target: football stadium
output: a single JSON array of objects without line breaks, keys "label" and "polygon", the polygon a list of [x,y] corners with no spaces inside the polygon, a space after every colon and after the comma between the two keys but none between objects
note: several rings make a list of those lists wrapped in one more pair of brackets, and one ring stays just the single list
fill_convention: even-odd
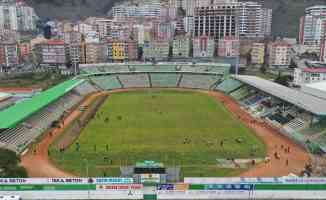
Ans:
[{"label": "football stadium", "polygon": [[287,88],[276,83],[253,76],[239,75],[230,75],[230,65],[219,63],[161,63],[139,64],[125,63],[123,64],[89,64],[81,65],[79,75],[44,91],[40,91],[10,105],[4,103],[13,99],[5,93],[1,104],[5,105],[0,111],[0,131],[0,147],[12,150],[21,155],[22,165],[27,169],[29,176],[35,178],[17,179],[0,179],[0,195],[18,195],[24,199],[323,199],[326,194],[326,178],[301,178],[297,176],[310,176],[310,168],[315,167],[311,158],[313,154],[324,154],[326,150],[326,102],[323,98],[301,91]]}]

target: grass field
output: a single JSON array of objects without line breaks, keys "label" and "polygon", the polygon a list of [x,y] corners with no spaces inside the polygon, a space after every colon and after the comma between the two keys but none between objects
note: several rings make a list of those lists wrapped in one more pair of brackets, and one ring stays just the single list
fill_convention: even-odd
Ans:
[{"label": "grass field", "polygon": [[[227,111],[222,104],[206,94],[197,92],[184,92],[169,90],[150,90],[148,91],[137,91],[112,94],[100,108],[95,116],[83,130],[79,138],[64,153],[60,153],[55,147],[55,143],[50,147],[51,158],[59,167],[80,175],[86,175],[86,168],[88,164],[89,176],[119,175],[119,166],[133,164],[137,161],[148,160],[160,161],[169,166],[181,166],[183,176],[231,176],[236,175],[241,171],[229,169],[220,169],[216,167],[216,158],[238,158],[265,157],[265,146],[253,133]],[[256,148],[256,153],[252,155],[252,148]],[[80,144],[80,151],[77,150],[77,144]],[[242,139],[240,144],[236,139]],[[225,140],[222,147],[221,140]]]}]

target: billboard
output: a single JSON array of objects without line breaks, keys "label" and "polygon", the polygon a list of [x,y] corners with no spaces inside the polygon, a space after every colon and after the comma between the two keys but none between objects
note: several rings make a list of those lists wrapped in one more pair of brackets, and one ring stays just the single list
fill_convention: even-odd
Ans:
[{"label": "billboard", "polygon": [[113,185],[114,184],[110,185],[96,185],[96,189],[99,190],[141,190],[143,189],[143,185],[141,184],[117,184]]},{"label": "billboard", "polygon": [[96,184],[130,184],[134,183],[132,178],[112,177],[107,177],[105,178],[0,178],[0,185],[3,184],[87,184],[91,183]]},{"label": "billboard", "polygon": [[141,179],[141,183],[160,183],[160,174],[141,174],[140,181]]}]

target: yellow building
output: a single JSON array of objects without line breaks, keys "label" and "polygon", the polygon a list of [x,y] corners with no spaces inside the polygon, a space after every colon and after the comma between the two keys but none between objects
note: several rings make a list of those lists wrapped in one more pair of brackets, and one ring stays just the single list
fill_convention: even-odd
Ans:
[{"label": "yellow building", "polygon": [[135,60],[138,58],[138,49],[137,42],[133,40],[109,40],[107,44],[108,60],[112,62],[120,62],[130,60],[128,61]]},{"label": "yellow building", "polygon": [[263,43],[253,43],[251,53],[251,63],[254,64],[264,64],[265,50],[265,44]]},{"label": "yellow building", "polygon": [[125,42],[117,41],[113,41],[112,44],[112,59],[115,60],[122,60],[126,59],[126,44]]}]

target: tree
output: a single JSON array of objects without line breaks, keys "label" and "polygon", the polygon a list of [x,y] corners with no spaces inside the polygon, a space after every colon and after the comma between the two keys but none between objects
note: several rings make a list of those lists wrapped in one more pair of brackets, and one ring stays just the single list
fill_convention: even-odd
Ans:
[{"label": "tree", "polygon": [[290,64],[289,68],[294,69],[294,68],[298,68],[297,64],[296,63],[292,58]]},{"label": "tree", "polygon": [[261,73],[265,74],[267,70],[267,67],[264,63],[260,68]]},{"label": "tree", "polygon": [[281,75],[281,73],[279,73],[278,77],[273,81],[279,84],[283,85],[287,87],[289,86],[289,82],[287,81],[289,81],[291,77],[287,75]]},{"label": "tree", "polygon": [[0,178],[23,178],[27,177],[27,173],[24,167],[19,166],[20,158],[15,152],[5,149],[0,149]]}]

